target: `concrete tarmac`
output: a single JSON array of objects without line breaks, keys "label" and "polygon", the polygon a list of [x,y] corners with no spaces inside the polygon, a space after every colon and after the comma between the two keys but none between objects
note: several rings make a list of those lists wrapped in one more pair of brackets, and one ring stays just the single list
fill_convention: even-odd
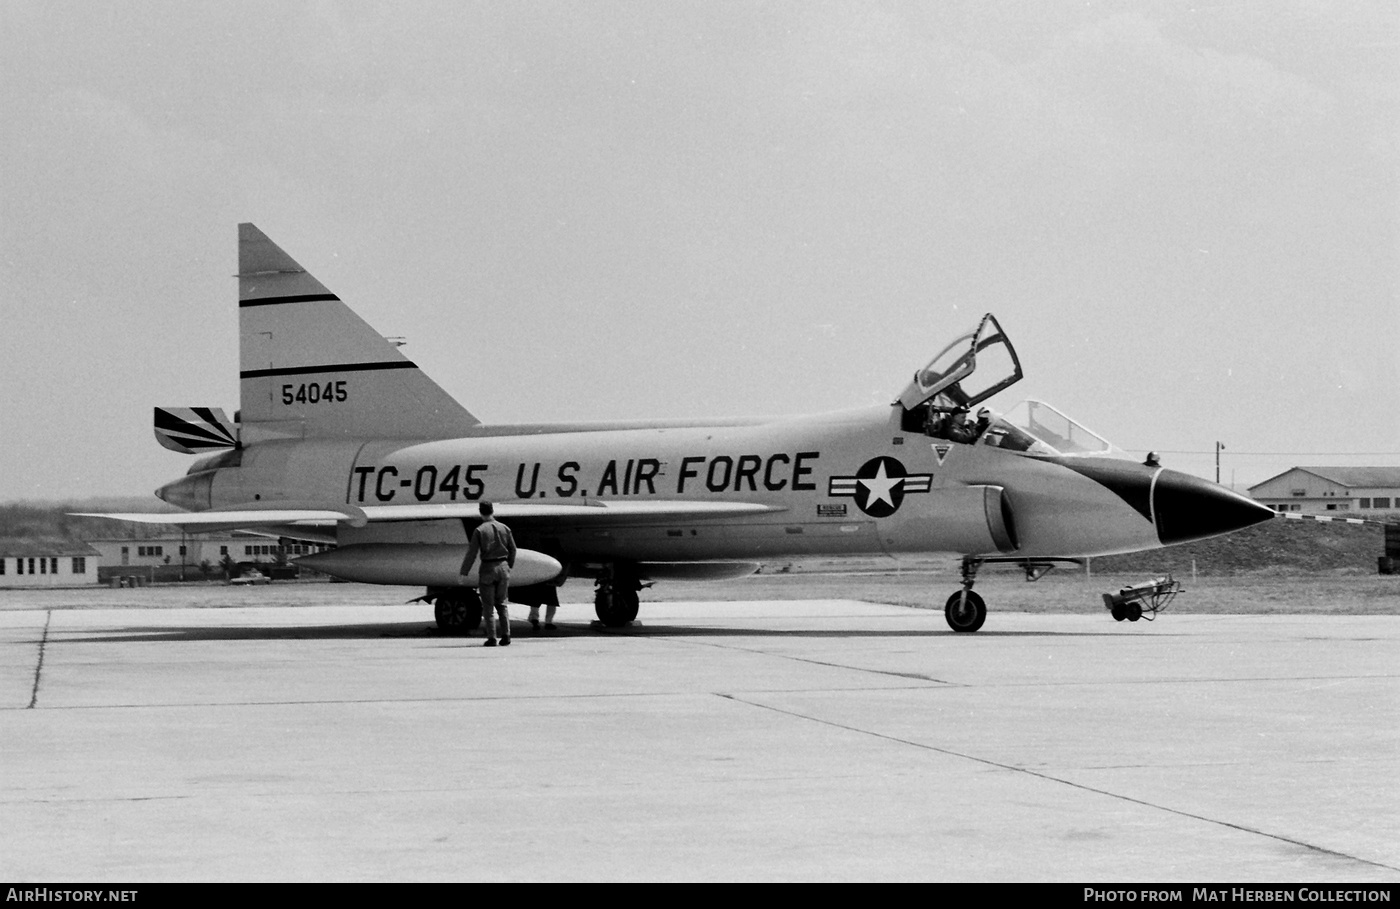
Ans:
[{"label": "concrete tarmac", "polygon": [[1400,874],[1400,617],[1164,615],[1155,622],[1117,623],[1105,616],[993,614],[977,635],[951,634],[941,613],[850,601],[643,604],[642,625],[612,633],[589,627],[590,607],[566,604],[559,633],[535,634],[519,620],[509,649],[434,631],[425,605],[402,606],[398,590],[322,584],[342,605],[262,606],[253,591],[221,608],[179,608],[166,592],[131,591],[105,608],[67,608],[61,596],[0,609],[0,879],[40,883],[173,880],[909,880],[1141,882],[1398,882]]}]

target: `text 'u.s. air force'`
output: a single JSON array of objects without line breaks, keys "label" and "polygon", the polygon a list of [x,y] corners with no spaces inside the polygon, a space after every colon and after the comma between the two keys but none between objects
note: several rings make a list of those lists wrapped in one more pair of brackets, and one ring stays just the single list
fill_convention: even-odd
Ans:
[{"label": "text 'u.s. air force'", "polygon": [[[355,466],[352,470],[350,494],[353,502],[386,503],[411,497],[418,502],[476,500],[484,497],[490,483],[492,497],[521,499],[555,497],[682,495],[691,493],[810,491],[816,490],[813,465],[820,457],[820,452],[806,452],[681,457],[674,471],[669,461],[648,457],[609,460],[590,475],[578,460],[547,465],[542,462],[521,462],[504,468],[485,463],[421,465],[415,468],[390,465]],[[498,485],[512,480],[514,485],[507,490]]]}]

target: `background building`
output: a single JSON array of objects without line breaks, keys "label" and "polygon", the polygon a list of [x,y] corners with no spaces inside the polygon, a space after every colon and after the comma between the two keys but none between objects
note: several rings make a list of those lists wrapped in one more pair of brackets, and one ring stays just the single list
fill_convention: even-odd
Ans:
[{"label": "background building", "polygon": [[1276,476],[1250,487],[1249,492],[1257,501],[1277,511],[1324,514],[1350,511],[1354,517],[1381,517],[1390,512],[1400,512],[1400,467],[1295,467]]},{"label": "background building", "polygon": [[206,562],[210,577],[222,577],[222,564],[227,556],[235,563],[252,563],[271,566],[282,560],[321,551],[329,547],[314,544],[292,543],[282,547],[276,539],[238,534],[204,534],[196,536],[175,534],[153,534],[140,538],[92,539],[87,542],[98,552],[103,583],[113,577],[134,577],[161,581],[205,579]]},{"label": "background building", "polygon": [[60,587],[97,583],[99,554],[94,548],[80,542],[66,541],[0,540],[0,587],[8,588],[29,587]]}]

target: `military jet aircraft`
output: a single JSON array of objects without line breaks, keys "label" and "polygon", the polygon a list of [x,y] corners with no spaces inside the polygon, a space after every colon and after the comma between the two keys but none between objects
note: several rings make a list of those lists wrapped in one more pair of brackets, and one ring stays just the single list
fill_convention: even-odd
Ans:
[{"label": "military jet aircraft", "polygon": [[511,599],[539,604],[568,576],[593,578],[597,618],[606,626],[624,626],[638,615],[640,589],[656,580],[743,577],[771,559],[947,553],[962,560],[962,585],[946,601],[945,616],[953,631],[974,632],[984,624],[987,605],[972,588],[981,565],[1015,561],[1033,575],[1058,561],[1140,550],[1222,534],[1268,519],[1272,511],[1222,486],[1157,465],[1138,463],[1056,409],[1036,400],[996,414],[983,403],[1023,377],[1018,354],[992,314],[942,348],[890,405],[816,415],[769,418],[484,425],[251,223],[239,227],[240,408],[232,421],[218,408],[156,407],[155,435],[169,449],[207,455],[155,494],[189,513],[102,516],[179,527],[191,532],[237,529],[336,547],[297,561],[319,571],[356,582],[424,586],[441,627],[473,628],[481,621],[474,577],[458,574],[481,498],[491,500],[521,546]]}]

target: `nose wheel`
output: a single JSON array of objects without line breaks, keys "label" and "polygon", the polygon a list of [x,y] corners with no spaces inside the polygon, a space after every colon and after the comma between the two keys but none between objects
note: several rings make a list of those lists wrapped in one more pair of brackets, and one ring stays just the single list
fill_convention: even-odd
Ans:
[{"label": "nose wheel", "polygon": [[987,611],[983,598],[972,590],[977,572],[981,565],[981,559],[965,558],[961,567],[963,582],[962,589],[951,595],[945,606],[945,618],[952,631],[963,633],[977,632],[985,622]]},{"label": "nose wheel", "polygon": [[980,595],[970,590],[961,590],[951,595],[945,606],[945,618],[954,632],[974,632],[980,629],[986,620],[986,604]]}]

